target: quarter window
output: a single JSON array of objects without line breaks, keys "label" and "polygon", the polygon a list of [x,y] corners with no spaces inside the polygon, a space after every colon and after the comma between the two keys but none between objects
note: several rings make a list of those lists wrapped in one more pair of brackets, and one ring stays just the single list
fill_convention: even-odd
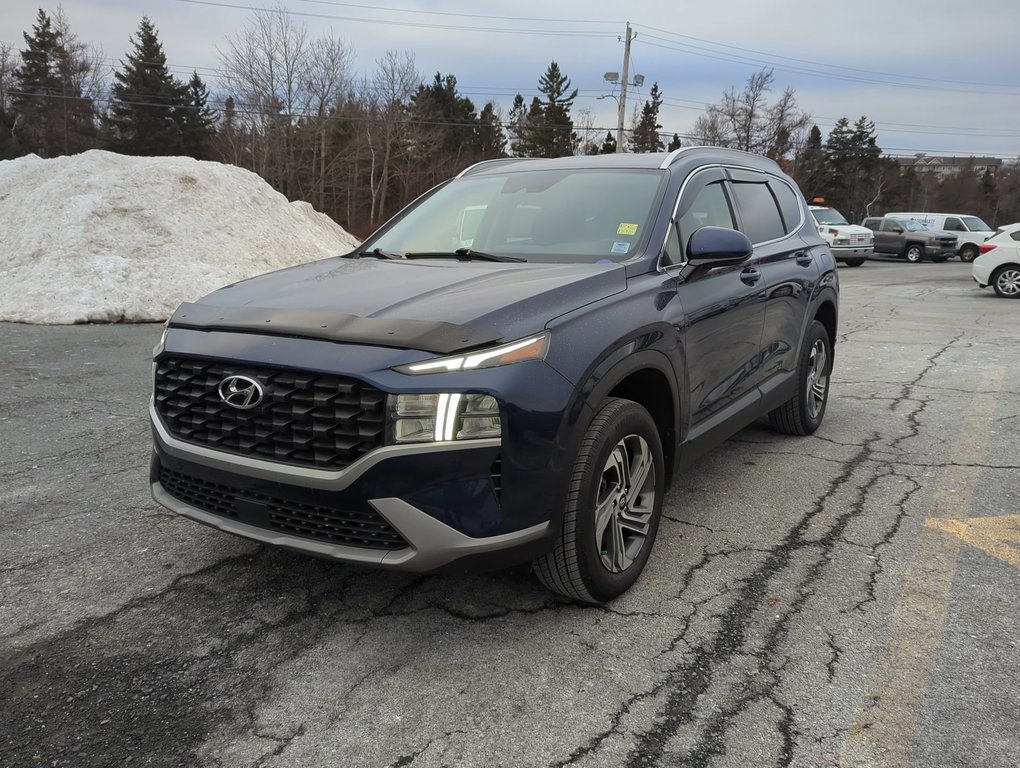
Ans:
[{"label": "quarter window", "polygon": [[752,243],[760,243],[784,237],[786,233],[776,200],[766,183],[733,182],[733,187],[737,205],[739,209],[743,230]]},{"label": "quarter window", "polygon": [[801,220],[802,215],[800,202],[794,190],[783,182],[776,180],[770,180],[769,184],[779,204],[787,234],[794,232]]}]

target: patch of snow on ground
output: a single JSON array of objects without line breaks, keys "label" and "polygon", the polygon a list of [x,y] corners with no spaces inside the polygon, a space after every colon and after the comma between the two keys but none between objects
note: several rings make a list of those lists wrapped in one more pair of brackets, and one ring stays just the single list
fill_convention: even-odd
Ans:
[{"label": "patch of snow on ground", "polygon": [[306,202],[290,203],[256,174],[234,166],[179,157],[132,157],[96,150],[73,156],[45,160],[33,155],[0,163],[0,320],[44,324],[165,320],[181,301],[192,301],[217,288],[268,271],[345,253],[357,245],[356,239]]}]

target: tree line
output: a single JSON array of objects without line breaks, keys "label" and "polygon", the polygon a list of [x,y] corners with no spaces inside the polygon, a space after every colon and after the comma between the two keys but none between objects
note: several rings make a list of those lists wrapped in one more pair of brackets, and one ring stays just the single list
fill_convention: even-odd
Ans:
[{"label": "tree line", "polygon": [[[215,99],[197,71],[182,81],[171,72],[155,23],[143,16],[124,59],[110,71],[102,51],[76,37],[62,9],[52,14],[40,9],[20,48],[0,43],[0,160],[31,153],[49,158],[99,148],[135,155],[182,155],[231,163],[252,170],[289,198],[306,200],[357,234],[365,235],[415,197],[474,162],[507,156],[542,157],[616,152],[615,132],[597,126],[592,110],[574,107],[578,91],[556,61],[551,61],[530,99],[517,93],[506,115],[493,100],[479,107],[459,91],[455,75],[438,73],[423,79],[410,52],[386,51],[369,75],[356,76],[349,42],[331,35],[315,37],[282,10],[256,10],[222,48]],[[1015,163],[998,174],[963,172],[947,183],[905,167],[880,152],[871,120],[841,118],[825,138],[788,87],[771,100],[775,77],[769,68],[752,75],[741,90],[730,88],[699,117],[689,135],[665,132],[658,118],[664,97],[656,82],[643,103],[634,104],[623,149],[634,152],[673,150],[688,143],[727,146],[773,157],[794,177],[808,199],[823,198],[853,221],[889,210],[950,210],[976,213],[994,224],[1020,219],[1020,174]]]}]

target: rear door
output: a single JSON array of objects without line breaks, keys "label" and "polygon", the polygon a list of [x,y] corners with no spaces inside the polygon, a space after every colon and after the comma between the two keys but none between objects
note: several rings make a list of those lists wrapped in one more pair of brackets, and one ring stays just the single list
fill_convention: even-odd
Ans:
[{"label": "rear door", "polygon": [[757,171],[730,169],[729,174],[736,205],[739,226],[754,245],[756,261],[765,285],[765,315],[757,380],[766,388],[780,384],[788,377],[780,374],[796,372],[798,350],[812,288],[818,278],[819,270],[811,245],[805,243],[798,234],[804,215],[797,193],[784,181]]}]

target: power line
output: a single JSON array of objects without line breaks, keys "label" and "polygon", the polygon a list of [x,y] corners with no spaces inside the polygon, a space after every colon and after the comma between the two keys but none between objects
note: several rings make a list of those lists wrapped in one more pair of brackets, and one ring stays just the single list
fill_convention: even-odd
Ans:
[{"label": "power line", "polygon": [[792,57],[728,44],[666,30],[641,24],[635,22],[635,26],[669,35],[710,45],[755,54],[766,57],[806,64],[816,67],[822,67],[852,72],[904,79],[984,87],[1003,88],[1020,88],[1020,84],[1011,82],[1007,84],[946,79],[887,72],[835,65],[817,61]]},{"label": "power line", "polygon": [[364,17],[348,16],[260,7],[209,0],[175,0],[178,2],[204,6],[217,7],[294,16],[390,26],[411,27],[418,29],[432,29],[452,31],[487,32],[506,34],[516,34],[546,36],[602,38],[615,38],[617,34],[608,32],[581,30],[551,30],[518,28],[514,29],[503,28],[401,21],[385,19],[369,19]]}]

